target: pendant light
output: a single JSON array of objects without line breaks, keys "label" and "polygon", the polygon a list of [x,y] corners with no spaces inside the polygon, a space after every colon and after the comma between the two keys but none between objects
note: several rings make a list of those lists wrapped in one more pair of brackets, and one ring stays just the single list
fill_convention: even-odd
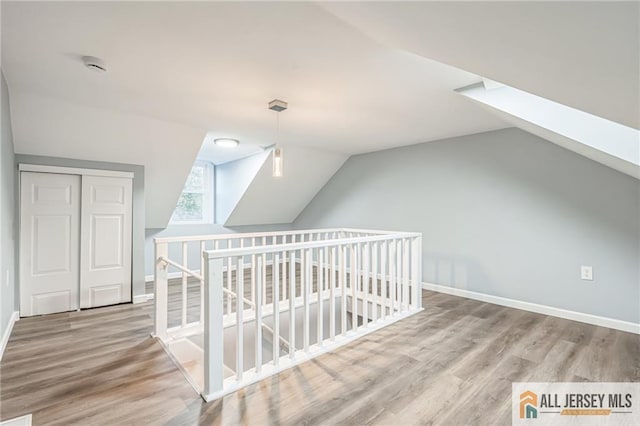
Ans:
[{"label": "pendant light", "polygon": [[276,127],[277,133],[275,147],[274,145],[272,156],[273,162],[273,166],[272,177],[283,177],[283,150],[279,143],[280,139],[279,132],[279,116],[280,112],[286,110],[288,106],[287,102],[276,99],[269,103],[269,109],[276,111]]}]

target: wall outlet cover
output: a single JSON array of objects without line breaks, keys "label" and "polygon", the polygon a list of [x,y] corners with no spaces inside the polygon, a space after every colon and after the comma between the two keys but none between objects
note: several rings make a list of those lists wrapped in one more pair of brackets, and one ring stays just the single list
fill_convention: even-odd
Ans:
[{"label": "wall outlet cover", "polygon": [[585,265],[581,266],[581,279],[584,280],[592,281],[593,279],[593,271],[591,266],[583,266]]}]

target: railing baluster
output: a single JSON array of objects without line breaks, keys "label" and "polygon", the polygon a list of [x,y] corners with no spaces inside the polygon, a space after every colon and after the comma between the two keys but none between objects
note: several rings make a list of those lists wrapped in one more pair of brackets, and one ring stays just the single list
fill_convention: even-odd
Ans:
[{"label": "railing baluster", "polygon": [[364,246],[363,260],[362,278],[363,288],[362,311],[363,326],[366,328],[368,324],[368,312],[369,290],[369,280],[370,274],[369,270],[370,266],[370,247],[369,243],[365,243]]},{"label": "railing baluster", "polygon": [[[187,302],[187,298],[188,294],[187,289],[188,280],[188,276],[183,270],[182,275],[182,314],[181,323],[183,327],[187,325],[187,311],[188,307]],[[183,241],[182,248],[182,264],[188,268],[188,243]]]},{"label": "railing baluster", "polygon": [[395,313],[396,281],[396,269],[395,265],[396,247],[396,241],[395,239],[389,242],[389,262],[388,260],[389,268],[389,278],[390,276],[389,285],[390,313],[392,317]]},{"label": "railing baluster", "polygon": [[355,331],[358,327],[358,314],[357,304],[358,300],[357,295],[358,290],[359,264],[359,257],[360,255],[359,244],[355,244],[351,245],[350,279],[351,290],[352,296],[352,330]]},{"label": "railing baluster", "polygon": [[236,287],[236,295],[237,293],[236,302],[236,377],[239,382],[242,378],[244,369],[243,364],[244,336],[243,338],[244,324],[243,316],[244,312],[244,304],[243,300],[244,296],[244,256],[240,256],[237,258]]},{"label": "railing baluster", "polygon": [[205,261],[203,255],[206,248],[206,241],[200,241],[200,273],[202,277],[200,281],[200,315],[199,317],[200,323],[204,323],[204,306],[205,302],[204,295],[204,285],[205,281],[204,276],[204,265]]},{"label": "railing baluster", "polygon": [[266,306],[267,304],[267,275],[266,277],[267,261],[266,254],[262,254],[262,260],[263,258],[262,265],[263,265],[262,272],[262,300],[264,305]]},{"label": "railing baluster", "polygon": [[335,260],[336,252],[336,248],[334,245],[331,249],[330,274],[329,291],[329,326],[330,338],[332,341],[335,340],[335,295],[336,277]]},{"label": "railing baluster", "polygon": [[322,345],[323,337],[323,299],[322,290],[324,287],[324,249],[318,249],[318,263],[320,269],[316,269],[318,282],[317,286],[318,290],[317,295],[317,303],[316,307],[317,315],[317,343]]},{"label": "railing baluster", "polygon": [[163,340],[167,339],[168,317],[168,265],[159,259],[168,257],[168,243],[155,243],[155,273],[154,304],[155,310],[154,331],[154,335]]},{"label": "railing baluster", "polygon": [[381,304],[381,318],[384,320],[386,317],[386,313],[388,302],[388,288],[386,272],[386,265],[388,257],[388,250],[387,241],[383,241],[381,245],[380,262],[380,268],[381,284],[380,288]]},{"label": "railing baluster", "polygon": [[402,257],[403,261],[403,310],[405,311],[409,310],[409,239],[404,237],[403,242],[403,253]]},{"label": "railing baluster", "polygon": [[[321,266],[323,267],[324,278],[323,283],[323,288],[322,290],[324,291],[328,289],[329,282],[328,278],[329,270],[328,266],[329,256],[329,247],[325,245],[324,252],[324,257],[325,265]],[[324,238],[326,242],[329,238],[328,233],[325,233]]]},{"label": "railing baluster", "polygon": [[282,251],[282,301],[285,301],[287,298],[287,260],[286,251]]},{"label": "railing baluster", "polygon": [[412,244],[412,271],[413,293],[413,309],[420,309],[422,305],[422,278],[421,263],[422,237],[414,237]]},{"label": "railing baluster", "polygon": [[371,300],[372,311],[371,316],[372,322],[376,322],[378,317],[378,276],[377,272],[378,264],[377,260],[378,258],[378,245],[377,241],[372,243],[371,262],[371,286],[372,302]]},{"label": "railing baluster", "polygon": [[263,256],[254,256],[252,257],[256,260],[252,262],[252,269],[257,269],[254,275],[256,277],[255,290],[255,370],[258,375],[262,368],[263,350],[262,327],[262,296],[263,298],[262,289],[262,278]]},{"label": "railing baluster", "polygon": [[255,304],[256,302],[255,288],[256,280],[256,273],[255,268],[256,260],[256,256],[257,255],[253,254],[250,261],[251,263],[250,275],[251,277],[251,286],[250,290],[251,294],[251,302]]},{"label": "railing baluster", "polygon": [[279,300],[279,253],[274,253],[272,272],[273,294],[272,293],[273,313],[273,328],[274,332],[273,339],[273,363],[276,368],[279,364],[280,352],[280,341]]},{"label": "railing baluster", "polygon": [[[229,291],[232,291],[232,258],[228,256],[227,261],[227,265],[226,278],[227,286],[226,286]],[[227,293],[227,308],[226,312],[228,315],[232,313],[232,298],[230,293]]]},{"label": "railing baluster", "polygon": [[402,239],[396,239],[396,286],[396,300],[397,312],[401,312],[402,310],[401,302],[402,298]]},{"label": "railing baluster", "polygon": [[303,319],[303,345],[305,352],[309,351],[310,318],[310,313],[309,298],[312,285],[312,274],[311,270],[312,266],[311,253],[311,249],[304,250],[304,265],[301,274],[304,274],[304,279],[301,283],[301,290],[303,294],[303,302],[304,306],[303,310],[304,314]]},{"label": "railing baluster", "polygon": [[[267,283],[266,274],[267,264],[265,255],[263,253],[263,275],[262,286],[263,302],[265,305],[268,303],[267,296]],[[266,246],[266,237],[262,237],[262,246]]]},{"label": "railing baluster", "polygon": [[347,331],[347,268],[347,245],[343,245],[341,248],[340,265],[340,277],[341,299],[341,334],[345,334]]},{"label": "railing baluster", "polygon": [[295,335],[295,310],[296,276],[295,251],[289,251],[289,258],[290,276],[289,285],[289,343],[291,346],[289,353],[291,359],[295,359],[295,350],[296,346]]}]

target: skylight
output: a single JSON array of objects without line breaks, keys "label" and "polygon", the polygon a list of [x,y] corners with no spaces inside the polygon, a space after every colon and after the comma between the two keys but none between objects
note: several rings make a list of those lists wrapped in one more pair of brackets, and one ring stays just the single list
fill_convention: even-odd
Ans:
[{"label": "skylight", "polygon": [[636,129],[590,114],[488,79],[483,79],[483,82],[456,90],[461,94],[490,108],[523,129],[630,175],[640,178],[640,131]]}]

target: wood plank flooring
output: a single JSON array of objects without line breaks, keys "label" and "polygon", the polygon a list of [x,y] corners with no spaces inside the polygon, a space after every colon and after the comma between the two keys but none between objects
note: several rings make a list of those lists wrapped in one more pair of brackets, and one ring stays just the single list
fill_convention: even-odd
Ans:
[{"label": "wood plank flooring", "polygon": [[157,342],[149,336],[153,321],[153,303],[121,305],[84,311],[23,319],[16,324],[0,367],[0,419],[7,419],[33,412],[33,424],[132,425],[162,424],[175,425],[277,425],[401,425],[423,424],[446,425],[510,425],[511,382],[516,381],[640,381],[640,336],[447,295],[423,291],[425,311],[369,335],[358,341],[211,403],[204,403],[185,380]]}]

